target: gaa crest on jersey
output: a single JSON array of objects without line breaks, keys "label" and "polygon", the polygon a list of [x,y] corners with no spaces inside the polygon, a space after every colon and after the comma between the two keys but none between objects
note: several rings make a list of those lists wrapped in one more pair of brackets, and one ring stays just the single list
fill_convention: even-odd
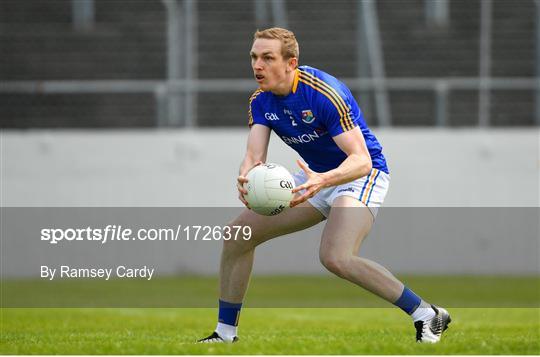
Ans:
[{"label": "gaa crest on jersey", "polygon": [[302,113],[302,121],[307,124],[311,124],[315,119],[311,110],[303,110]]}]

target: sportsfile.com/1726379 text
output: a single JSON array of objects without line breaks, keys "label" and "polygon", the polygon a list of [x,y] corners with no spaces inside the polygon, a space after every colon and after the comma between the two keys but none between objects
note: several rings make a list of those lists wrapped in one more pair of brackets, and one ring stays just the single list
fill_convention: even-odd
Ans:
[{"label": "sportsfile.com/1726379 text", "polygon": [[92,241],[104,243],[112,241],[122,242],[133,241],[177,241],[181,240],[190,241],[246,240],[250,240],[252,236],[252,231],[250,226],[231,226],[227,225],[221,226],[199,225],[179,225],[174,228],[140,228],[135,230],[119,225],[108,225],[102,228],[94,228],[90,227],[80,228],[45,228],[41,229],[40,240],[49,242],[51,244],[57,244],[61,242]]}]

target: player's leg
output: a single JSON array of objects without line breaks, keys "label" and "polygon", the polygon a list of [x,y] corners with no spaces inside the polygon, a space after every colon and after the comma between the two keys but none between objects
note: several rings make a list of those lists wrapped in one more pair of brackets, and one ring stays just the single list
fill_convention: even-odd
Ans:
[{"label": "player's leg", "polygon": [[307,201],[297,207],[287,210],[277,216],[263,216],[246,209],[229,225],[250,226],[252,234],[249,240],[234,240],[224,241],[220,267],[220,298],[231,303],[240,303],[245,295],[252,267],[255,247],[268,240],[310,227],[324,220],[324,216]]},{"label": "player's leg", "polygon": [[335,199],[326,224],[321,241],[320,254],[321,261],[325,267],[335,274],[364,288],[397,306],[412,316],[417,330],[417,340],[424,342],[437,342],[450,320],[448,313],[443,309],[437,308],[427,303],[406,287],[385,268],[377,263],[365,258],[358,257],[357,253],[364,239],[368,234],[373,223],[373,216],[369,209],[359,200],[348,196],[341,196]]},{"label": "player's leg", "polygon": [[308,228],[324,220],[324,216],[308,202],[304,203],[294,208],[287,210],[276,216],[261,216],[248,209],[244,210],[236,219],[231,222],[229,226],[251,226],[251,239],[247,240],[240,239],[224,241],[221,258],[220,269],[220,295],[218,324],[214,333],[199,342],[236,342],[238,319],[242,303],[249,281],[253,264],[255,248],[260,244],[273,238]]},{"label": "player's leg", "polygon": [[323,232],[320,249],[320,259],[324,266],[333,273],[366,289],[390,302],[396,301],[403,290],[403,284],[392,275],[387,269],[372,261],[356,255],[362,242],[370,231],[373,223],[373,217],[369,209],[358,200],[348,196],[340,196],[335,200]]}]

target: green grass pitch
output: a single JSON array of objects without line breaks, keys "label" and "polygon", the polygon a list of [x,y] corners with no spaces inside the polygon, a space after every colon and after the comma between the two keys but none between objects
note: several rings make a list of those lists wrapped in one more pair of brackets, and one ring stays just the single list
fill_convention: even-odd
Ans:
[{"label": "green grass pitch", "polygon": [[[217,309],[208,307],[170,308],[121,308],[24,308],[4,307],[1,311],[1,336],[0,353],[7,354],[266,354],[523,354],[540,354],[540,318],[538,278],[514,279],[510,278],[496,290],[508,290],[503,287],[514,281],[514,290],[507,297],[514,302],[505,304],[499,296],[488,302],[488,292],[476,281],[477,293],[485,301],[474,301],[471,281],[466,278],[446,278],[457,300],[455,304],[445,300],[453,320],[441,343],[434,345],[415,344],[415,332],[410,318],[398,309],[381,306],[367,307],[301,307],[291,299],[278,308],[249,307],[251,305],[265,305],[264,301],[257,303],[257,296],[264,296],[270,285],[274,295],[289,296],[300,293],[310,284],[320,286],[320,278],[254,278],[247,301],[248,308],[243,309],[240,321],[240,342],[228,345],[196,345],[194,341],[209,334],[215,325]],[[424,295],[438,297],[443,296],[428,282],[441,279],[429,278],[407,278],[408,284]],[[324,287],[345,286],[344,290],[339,290],[340,297],[347,301],[366,297],[365,305],[370,306],[368,295],[355,295],[358,289],[348,290],[347,284],[330,278]],[[200,292],[206,293],[206,288],[201,288],[201,280],[206,282],[210,291],[214,290],[215,279],[186,278],[171,280],[189,290],[190,284],[196,284]],[[311,297],[310,306],[321,305],[333,299],[332,306],[339,306],[337,298],[328,293],[317,305],[316,297]],[[3,287],[3,305],[16,295],[6,295],[6,290],[16,290],[7,282]],[[164,279],[160,284],[167,286],[172,282]],[[460,297],[459,280],[464,293]],[[472,301],[471,306],[461,303],[468,300]],[[295,284],[302,287],[296,291]]]}]

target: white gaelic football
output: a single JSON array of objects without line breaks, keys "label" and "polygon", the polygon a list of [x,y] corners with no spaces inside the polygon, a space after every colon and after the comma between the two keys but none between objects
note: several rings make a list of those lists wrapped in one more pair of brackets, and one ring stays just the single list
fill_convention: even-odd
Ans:
[{"label": "white gaelic football", "polygon": [[277,164],[267,163],[255,167],[248,172],[247,176],[248,182],[243,185],[249,193],[244,196],[252,210],[259,214],[269,216],[278,214],[289,207],[289,204],[293,197],[292,189],[295,187],[295,182],[292,176],[286,168]]}]

